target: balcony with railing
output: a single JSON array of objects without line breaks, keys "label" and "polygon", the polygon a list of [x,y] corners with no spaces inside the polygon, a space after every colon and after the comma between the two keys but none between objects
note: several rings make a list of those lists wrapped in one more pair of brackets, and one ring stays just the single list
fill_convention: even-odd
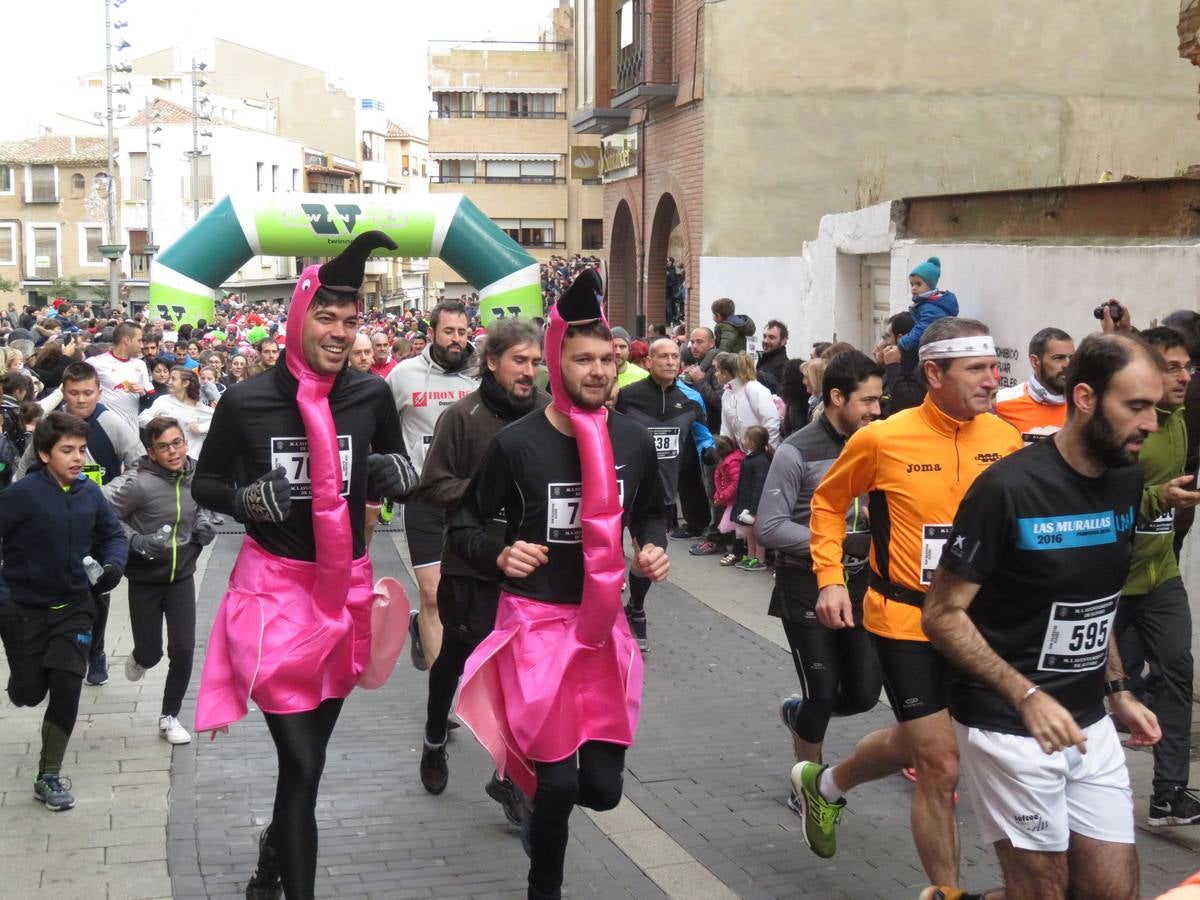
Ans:
[{"label": "balcony with railing", "polygon": [[131,254],[131,277],[136,280],[148,280],[152,257],[150,254],[138,253],[140,254]]},{"label": "balcony with railing", "polygon": [[430,176],[430,184],[515,185],[519,184],[532,185],[559,185],[567,183],[565,177],[557,176],[541,175],[499,176],[465,175],[459,175],[447,174]]},{"label": "balcony with railing", "polygon": [[616,107],[644,107],[674,97],[677,91],[672,70],[673,4],[654,0],[627,0],[616,10],[614,35],[616,82],[612,105]]},{"label": "balcony with railing", "polygon": [[182,199],[189,201],[210,201],[214,200],[213,191],[213,176],[200,175],[194,180],[189,176],[181,176],[182,188]]}]

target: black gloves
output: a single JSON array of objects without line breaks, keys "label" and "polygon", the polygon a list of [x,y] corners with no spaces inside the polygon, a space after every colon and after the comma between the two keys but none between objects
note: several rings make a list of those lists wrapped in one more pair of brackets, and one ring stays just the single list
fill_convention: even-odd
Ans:
[{"label": "black gloves", "polygon": [[171,538],[169,532],[164,535],[162,531],[157,531],[151,535],[139,534],[133,534],[129,539],[130,550],[152,560],[169,553],[171,548]]},{"label": "black gloves", "polygon": [[714,466],[720,462],[720,458],[714,446],[708,446],[701,453],[701,459],[704,464]]},{"label": "black gloves", "polygon": [[418,476],[408,458],[398,453],[370,454],[367,459],[368,477],[368,495],[373,498],[384,498],[394,500],[402,499],[416,487]]},{"label": "black gloves", "polygon": [[201,547],[206,546],[214,540],[216,535],[215,527],[208,518],[197,519],[193,526],[191,534],[191,542],[196,544]]},{"label": "black gloves", "polygon": [[287,478],[285,467],[279,466],[246,487],[236,491],[234,497],[234,513],[238,521],[243,523],[249,521],[282,523],[287,519],[290,511],[290,483]]},{"label": "black gloves", "polygon": [[111,564],[104,564],[101,574],[93,586],[93,592],[96,594],[104,594],[110,592],[119,584],[123,574],[121,570]]}]

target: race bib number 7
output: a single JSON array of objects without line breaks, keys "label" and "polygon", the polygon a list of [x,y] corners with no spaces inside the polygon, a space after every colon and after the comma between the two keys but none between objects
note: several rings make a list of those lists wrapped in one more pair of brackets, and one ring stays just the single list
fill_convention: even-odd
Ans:
[{"label": "race bib number 7", "polygon": [[1097,669],[1105,664],[1119,597],[1119,593],[1099,600],[1076,603],[1055,603],[1051,608],[1039,663],[1039,670],[1051,672],[1079,672]]},{"label": "race bib number 7", "polygon": [[[582,485],[578,483],[549,483],[548,489],[546,542],[551,543],[582,543]],[[617,480],[620,502],[624,504],[624,480]]]},{"label": "race bib number 7", "polygon": [[[291,485],[291,499],[310,500],[312,496],[311,462],[306,437],[272,437],[271,442],[271,469],[282,466]],[[348,496],[350,487],[350,475],[352,456],[352,439],[350,435],[338,435],[338,444],[342,483],[342,496]]]}]

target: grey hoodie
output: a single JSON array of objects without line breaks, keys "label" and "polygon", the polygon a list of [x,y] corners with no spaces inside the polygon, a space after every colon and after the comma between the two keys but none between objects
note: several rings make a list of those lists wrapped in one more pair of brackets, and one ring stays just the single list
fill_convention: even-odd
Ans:
[{"label": "grey hoodie", "polygon": [[169,472],[147,456],[140,459],[135,466],[102,488],[103,492],[128,535],[138,534],[151,535],[165,525],[172,527],[172,549],[168,552],[151,560],[130,549],[125,575],[131,580],[159,584],[172,583],[192,576],[201,547],[193,539],[193,530],[201,521],[207,525],[207,514],[198,507],[192,496],[191,485],[196,462],[188,457],[183,473]]}]

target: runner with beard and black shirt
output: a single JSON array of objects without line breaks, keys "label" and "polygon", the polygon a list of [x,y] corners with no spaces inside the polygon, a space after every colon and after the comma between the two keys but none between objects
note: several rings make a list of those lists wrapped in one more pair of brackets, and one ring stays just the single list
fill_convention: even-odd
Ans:
[{"label": "runner with beard and black shirt", "polygon": [[[479,389],[451,405],[439,419],[424,464],[417,496],[423,502],[443,512],[457,508],[495,435],[510,423],[548,404],[549,396],[533,385],[542,357],[542,332],[532,321],[502,318],[488,329],[483,352],[484,365]],[[442,649],[430,668],[425,741],[419,769],[422,783],[431,794],[442,794],[448,781],[446,745],[448,718],[456,689],[469,655],[491,631],[496,617],[499,589],[493,566],[480,573],[447,548],[443,551],[441,579],[438,588],[438,609],[443,631]],[[510,780],[496,774],[485,788],[489,796],[501,803],[511,824],[519,825],[525,798]],[[488,531],[495,539],[503,539],[506,526],[502,515],[488,523]]]},{"label": "runner with beard and black shirt", "polygon": [[372,659],[373,578],[363,536],[366,497],[401,498],[416,485],[416,474],[408,462],[392,397],[381,379],[346,367],[360,314],[362,281],[367,255],[375,248],[397,246],[383,231],[360,234],[337,258],[303,271],[290,302],[286,350],[272,370],[228,388],[219,404],[193,479],[193,496],[202,508],[231,515],[248,530],[209,637],[196,710],[196,730],[216,732],[245,716],[249,699],[263,712],[278,755],[279,767],[272,823],[261,835],[258,866],[245,893],[252,900],[278,897],[281,886],[289,900],[309,900],[313,895],[317,855],[316,801],[328,743],[345,699],[362,677]]},{"label": "runner with beard and black shirt", "polygon": [[1113,715],[1131,728],[1130,746],[1151,746],[1162,736],[1156,718],[1130,694],[1111,630],[1129,567],[1135,523],[1154,520],[1167,506],[1193,506],[1200,495],[1184,488],[1188,475],[1145,491],[1136,458],[1147,436],[1157,430],[1156,405],[1162,394],[1162,358],[1141,340],[1127,336],[1091,336],[1080,345],[1066,376],[1067,421],[1053,437],[1000,461],[979,476],[961,503],[923,607],[922,624],[932,644],[956,667],[949,696],[963,772],[984,838],[995,844],[1009,897],[1135,898],[1139,885],[1130,783],[1120,742],[1103,705],[1107,693]]},{"label": "runner with beard and black shirt", "polygon": [[[398,363],[386,377],[400,418],[404,440],[418,475],[422,472],[424,458],[433,440],[434,429],[439,417],[454,403],[478,389],[479,381],[475,368],[474,351],[468,340],[470,332],[466,307],[461,301],[447,300],[436,305],[431,315],[432,340],[419,355]],[[412,612],[410,624],[410,649],[414,666],[423,671],[435,662],[442,644],[442,624],[439,617],[437,597],[445,523],[445,510],[419,500],[409,500],[404,506],[404,526],[410,554],[410,560],[420,592],[420,609]]]},{"label": "runner with beard and black shirt", "polygon": [[[523,840],[532,860],[527,884],[529,898],[559,898],[570,816],[575,805],[608,810],[620,802],[625,751],[632,744],[640,709],[643,663],[621,607],[621,587],[625,572],[621,530],[627,526],[634,540],[636,566],[654,582],[668,576],[661,484],[653,441],[643,427],[604,407],[617,378],[612,337],[600,307],[600,278],[585,268],[552,310],[545,350],[554,399],[544,412],[527,416],[497,434],[449,524],[446,544],[477,570],[498,576],[501,590],[495,627],[467,661],[457,712],[495,759],[497,768],[533,799],[533,809],[523,824]],[[507,525],[503,540],[489,534],[489,523],[503,511]]]},{"label": "runner with beard and black shirt", "polygon": [[[680,365],[680,354],[677,344],[669,338],[659,338],[650,345],[646,366],[650,377],[628,384],[618,391],[615,409],[646,427],[654,441],[663,488],[664,512],[668,527],[674,527],[677,519],[676,505],[681,463],[697,453],[691,435],[697,423],[707,434],[706,415],[701,401],[688,397],[676,381]],[[645,601],[651,581],[634,567],[629,576],[630,598],[625,612],[642,651],[649,652]],[[716,460],[715,450],[705,447],[705,460],[710,463]]]}]

